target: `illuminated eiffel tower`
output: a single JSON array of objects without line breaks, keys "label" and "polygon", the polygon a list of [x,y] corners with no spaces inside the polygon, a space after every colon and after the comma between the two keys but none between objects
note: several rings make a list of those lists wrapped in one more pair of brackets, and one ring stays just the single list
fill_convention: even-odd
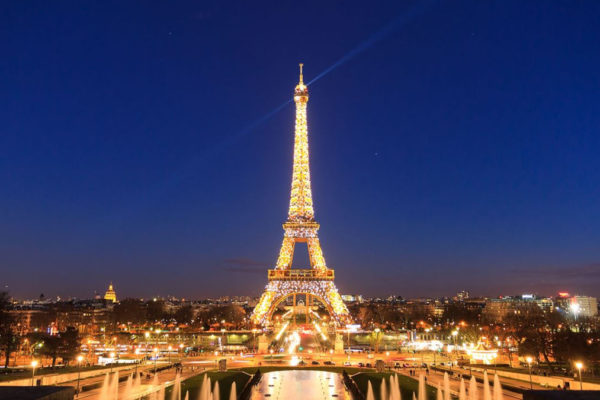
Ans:
[{"label": "illuminated eiffel tower", "polygon": [[[300,77],[294,93],[296,109],[294,155],[290,203],[287,221],[283,224],[284,238],[275,269],[268,270],[268,283],[251,317],[251,321],[256,324],[268,324],[274,311],[281,302],[292,296],[294,309],[296,305],[296,295],[306,295],[307,320],[312,300],[316,298],[325,306],[334,322],[339,325],[349,320],[348,310],[341,298],[334,283],[334,270],[327,268],[317,234],[320,225],[315,221],[310,180],[309,155],[307,129],[307,117],[308,87],[303,83],[302,65],[300,63]],[[295,245],[300,242],[307,242],[311,269],[291,269]]]}]

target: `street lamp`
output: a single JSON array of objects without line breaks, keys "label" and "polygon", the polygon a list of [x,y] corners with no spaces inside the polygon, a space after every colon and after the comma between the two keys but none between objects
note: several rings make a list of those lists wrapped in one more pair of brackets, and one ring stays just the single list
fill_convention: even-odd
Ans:
[{"label": "street lamp", "polygon": [[348,360],[350,357],[351,352],[350,339],[350,335],[351,329],[349,328],[347,328],[347,338],[348,356]]},{"label": "street lamp", "polygon": [[154,366],[154,374],[158,373],[157,372],[157,365],[158,351],[158,347],[155,347],[154,350],[155,355]]},{"label": "street lamp", "polygon": [[532,377],[531,364],[533,360],[532,357],[528,356],[527,358],[526,356],[526,360],[528,364],[529,369],[530,385],[530,389],[534,389],[532,387]]},{"label": "street lamp", "polygon": [[32,368],[32,381],[31,386],[34,386],[34,379],[36,366],[38,365],[38,361],[36,360],[32,360],[31,364]]},{"label": "street lamp", "polygon": [[81,363],[83,360],[83,356],[81,355],[80,354],[77,358],[78,366],[78,370],[77,387],[76,391],[77,397],[78,397],[80,389],[80,381],[81,367]]},{"label": "street lamp", "polygon": [[582,362],[576,362],[576,364],[575,364],[578,370],[579,374],[580,386],[580,390],[583,390],[582,383],[582,370],[583,366]]},{"label": "street lamp", "polygon": [[136,348],[134,352],[136,356],[135,364],[135,370],[134,375],[137,376],[138,370],[138,364],[140,363],[140,359],[137,356],[139,356],[140,352],[140,347]]},{"label": "street lamp", "polygon": [[110,354],[109,352],[110,359],[111,357],[110,368],[110,372],[112,373],[113,364],[114,362],[115,354],[116,353],[112,352]]},{"label": "street lamp", "polygon": [[459,331],[455,330],[453,331],[452,332],[453,340],[455,347],[457,343],[457,338],[458,332]]},{"label": "street lamp", "polygon": [[577,317],[580,310],[580,305],[577,303],[571,303],[570,306],[570,308],[574,316],[575,321],[577,321]]}]

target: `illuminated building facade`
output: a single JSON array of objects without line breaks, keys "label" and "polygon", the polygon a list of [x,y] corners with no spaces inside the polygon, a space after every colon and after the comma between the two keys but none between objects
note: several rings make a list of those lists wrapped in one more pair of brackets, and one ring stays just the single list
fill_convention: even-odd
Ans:
[{"label": "illuminated building facade", "polygon": [[[276,307],[291,296],[296,307],[296,295],[305,295],[307,308],[311,306],[311,300],[316,299],[325,305],[333,320],[339,324],[347,322],[349,313],[334,283],[334,271],[326,266],[317,233],[320,225],[315,221],[310,178],[307,118],[308,87],[303,83],[302,64],[300,64],[300,78],[294,93],[296,108],[295,135],[293,169],[288,219],[283,225],[284,237],[275,269],[268,270],[268,283],[251,317],[252,322],[258,324],[268,324]],[[292,269],[295,243],[307,243],[310,263],[310,269]]]},{"label": "illuminated building facade", "polygon": [[114,290],[112,283],[110,283],[108,289],[105,294],[104,297],[105,300],[110,301],[114,303],[117,302],[116,292]]},{"label": "illuminated building facade", "polygon": [[557,301],[557,306],[564,312],[574,318],[582,317],[589,318],[594,317],[598,315],[598,304],[596,298],[588,296],[574,295],[572,296],[564,292],[559,294]]}]

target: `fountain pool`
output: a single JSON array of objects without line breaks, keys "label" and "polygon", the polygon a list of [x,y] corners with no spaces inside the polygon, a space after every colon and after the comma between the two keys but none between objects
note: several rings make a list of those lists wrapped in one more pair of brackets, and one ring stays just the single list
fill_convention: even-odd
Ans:
[{"label": "fountain pool", "polygon": [[324,371],[310,370],[288,370],[284,371],[277,371],[265,373],[259,384],[254,389],[250,400],[303,400],[307,399],[322,400],[336,399],[343,400],[352,400],[351,394],[347,392],[342,380],[342,375],[337,373]]}]

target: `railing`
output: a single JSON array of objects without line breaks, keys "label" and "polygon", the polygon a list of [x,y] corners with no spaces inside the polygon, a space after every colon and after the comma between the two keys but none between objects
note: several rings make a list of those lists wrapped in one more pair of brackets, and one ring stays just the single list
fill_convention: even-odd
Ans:
[{"label": "railing", "polygon": [[334,280],[334,270],[328,269],[324,270],[310,269],[272,269],[268,271],[268,276],[269,280]]},{"label": "railing", "polygon": [[345,385],[352,395],[352,398],[356,400],[365,400],[365,396],[359,389],[355,381],[350,377],[346,371],[347,370],[343,370],[343,381]]},{"label": "railing", "polygon": [[252,392],[252,388],[257,385],[260,381],[262,377],[262,374],[260,370],[261,369],[257,369],[256,373],[254,374],[250,380],[249,380],[241,391],[241,392],[238,396],[238,400],[249,400],[251,396]]}]

